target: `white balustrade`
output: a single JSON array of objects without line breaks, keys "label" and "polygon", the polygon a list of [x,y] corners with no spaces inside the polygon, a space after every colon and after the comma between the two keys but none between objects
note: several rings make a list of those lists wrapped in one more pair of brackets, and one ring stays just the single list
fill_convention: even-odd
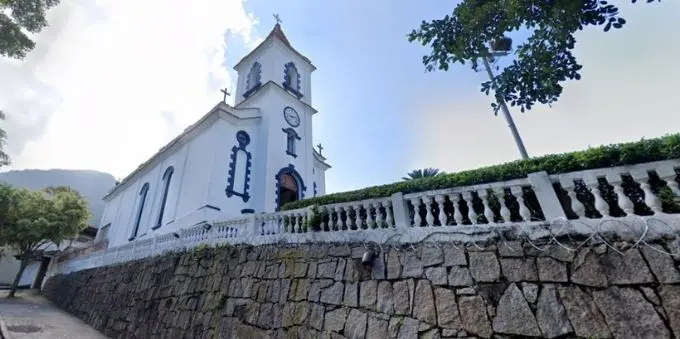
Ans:
[{"label": "white balustrade", "polygon": [[629,166],[599,169],[552,175],[541,172],[531,174],[527,177],[513,180],[406,194],[397,193],[388,197],[324,205],[279,212],[245,215],[211,223],[204,223],[177,231],[144,238],[116,247],[55,263],[52,273],[67,273],[95,267],[117,264],[172,252],[179,252],[203,245],[210,246],[245,243],[257,245],[281,241],[294,242],[306,242],[321,239],[328,241],[351,241],[355,239],[383,239],[398,232],[424,234],[464,228],[504,227],[516,225],[547,225],[555,222],[556,216],[568,216],[586,223],[593,218],[593,223],[601,218],[632,217],[656,217],[671,218],[671,222],[680,222],[680,214],[666,214],[658,190],[665,189],[680,200],[680,190],[677,179],[676,169],[680,168],[680,159]]}]

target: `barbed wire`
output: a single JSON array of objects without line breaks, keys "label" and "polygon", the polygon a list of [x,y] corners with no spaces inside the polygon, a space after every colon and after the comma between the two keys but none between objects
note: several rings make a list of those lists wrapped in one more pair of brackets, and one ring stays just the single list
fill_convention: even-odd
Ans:
[{"label": "barbed wire", "polygon": [[[539,224],[528,222],[514,223],[510,225],[495,224],[423,227],[399,227],[362,230],[350,230],[271,234],[266,236],[254,234],[225,239],[205,239],[189,242],[178,247],[167,247],[158,252],[150,251],[147,257],[124,252],[122,261],[116,260],[106,265],[123,263],[129,261],[171,253],[190,251],[204,247],[221,247],[225,246],[248,247],[263,246],[265,251],[268,247],[282,248],[298,248],[302,246],[343,246],[352,247],[361,246],[384,253],[388,250],[401,251],[416,251],[423,247],[435,247],[441,249],[448,246],[463,250],[471,246],[479,250],[488,250],[490,245],[502,246],[511,251],[520,252],[525,244],[540,252],[545,252],[556,246],[575,253],[584,247],[604,245],[609,249],[621,255],[628,255],[625,249],[645,247],[656,252],[680,259],[680,218],[670,223],[666,220],[652,216],[631,216],[623,218],[611,218],[576,220],[557,218],[551,222],[543,221]],[[69,259],[59,264],[65,267],[78,266],[78,262],[83,262],[94,256],[106,256],[112,253],[94,252],[86,256]],[[357,241],[357,231],[366,232],[361,234],[381,235],[385,238],[377,240],[370,239]],[[421,239],[414,238],[414,233],[423,232]],[[673,245],[675,251],[659,249]],[[320,235],[326,235],[326,239],[313,239]]]}]

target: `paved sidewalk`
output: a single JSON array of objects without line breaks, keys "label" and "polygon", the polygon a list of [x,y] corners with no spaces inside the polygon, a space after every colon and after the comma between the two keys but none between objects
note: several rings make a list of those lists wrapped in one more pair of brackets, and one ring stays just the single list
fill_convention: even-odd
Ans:
[{"label": "paved sidewalk", "polygon": [[7,291],[0,291],[0,329],[6,339],[37,339],[41,338],[56,339],[103,339],[107,338],[77,318],[57,308],[44,298],[32,291],[23,291],[17,294],[18,299],[5,299]]}]

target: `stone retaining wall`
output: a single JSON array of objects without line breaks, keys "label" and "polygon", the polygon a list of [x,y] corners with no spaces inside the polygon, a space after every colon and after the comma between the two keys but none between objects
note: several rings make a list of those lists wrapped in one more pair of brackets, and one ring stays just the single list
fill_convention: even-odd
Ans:
[{"label": "stone retaining wall", "polygon": [[541,252],[528,243],[510,242],[479,248],[473,246],[455,247],[450,244],[383,249],[371,267],[361,265],[361,257],[366,249],[363,245],[302,245],[298,246],[226,247],[165,256],[112,267],[104,267],[51,278],[44,287],[44,294],[56,304],[111,337],[124,338],[384,338],[505,338],[509,337],[658,338],[680,337],[680,275],[677,262],[666,253],[668,244],[642,245],[636,249],[623,242],[616,245],[623,255],[603,244],[587,246],[573,252],[554,244]]}]

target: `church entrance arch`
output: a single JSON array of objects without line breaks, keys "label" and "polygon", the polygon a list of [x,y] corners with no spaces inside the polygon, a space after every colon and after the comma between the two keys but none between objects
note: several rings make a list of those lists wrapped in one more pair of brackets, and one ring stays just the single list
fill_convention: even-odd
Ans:
[{"label": "church entrance arch", "polygon": [[282,206],[288,203],[300,200],[303,198],[304,185],[300,176],[291,165],[278,172],[277,179],[277,211]]}]

